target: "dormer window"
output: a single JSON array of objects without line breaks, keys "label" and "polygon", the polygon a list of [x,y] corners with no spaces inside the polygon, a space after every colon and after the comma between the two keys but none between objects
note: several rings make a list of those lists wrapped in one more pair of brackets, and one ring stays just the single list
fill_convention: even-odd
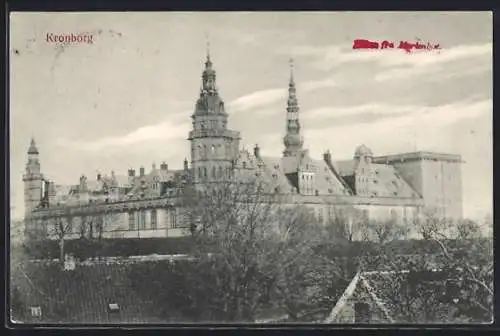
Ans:
[{"label": "dormer window", "polygon": [[279,169],[279,164],[275,164],[274,167],[274,169]]},{"label": "dormer window", "polygon": [[332,189],[328,189],[328,193],[332,194],[333,192],[333,190]]},{"label": "dormer window", "polygon": [[244,160],[242,163],[243,168],[246,168],[246,163]]},{"label": "dormer window", "polygon": [[272,176],[275,180],[277,178],[277,174],[275,173],[274,172]]},{"label": "dormer window", "polygon": [[108,311],[112,313],[115,312],[119,312],[120,310],[120,308],[118,304],[116,303],[112,303],[108,304]]},{"label": "dormer window", "polygon": [[31,306],[30,308],[31,316],[34,317],[41,317],[42,315],[42,311],[40,306]]},{"label": "dormer window", "polygon": [[378,180],[376,179],[372,181],[376,184],[378,184]]}]

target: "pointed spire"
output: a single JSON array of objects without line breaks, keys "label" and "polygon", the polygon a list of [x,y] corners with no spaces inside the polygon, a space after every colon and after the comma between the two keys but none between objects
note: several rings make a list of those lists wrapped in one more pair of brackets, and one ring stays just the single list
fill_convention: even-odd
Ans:
[{"label": "pointed spire", "polygon": [[210,44],[209,35],[207,32],[206,37],[206,49],[207,47],[206,54],[206,63],[205,63],[207,68],[210,67],[211,67],[212,63],[210,57]]},{"label": "pointed spire", "polygon": [[28,150],[28,154],[39,154],[34,137],[32,137],[31,140],[30,146]]},{"label": "pointed spire", "polygon": [[295,154],[302,149],[303,144],[303,140],[300,134],[299,109],[296,93],[294,78],[294,63],[293,59],[290,59],[290,78],[288,92],[287,106],[286,111],[287,111],[286,124],[286,134],[283,140],[285,147],[284,156],[290,156]]}]

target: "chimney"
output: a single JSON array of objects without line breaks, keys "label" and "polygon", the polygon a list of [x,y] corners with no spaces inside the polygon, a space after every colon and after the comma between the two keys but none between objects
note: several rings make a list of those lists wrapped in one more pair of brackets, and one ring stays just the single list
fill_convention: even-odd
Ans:
[{"label": "chimney", "polygon": [[101,174],[99,173],[97,173],[97,181],[100,181],[101,179]]},{"label": "chimney", "polygon": [[164,162],[162,162],[160,166],[160,170],[162,170],[167,171],[168,169],[168,165]]},{"label": "chimney", "polygon": [[187,158],[185,158],[184,163],[184,169],[186,172],[189,168],[188,167],[188,163]]},{"label": "chimney", "polygon": [[145,175],[145,168],[144,167],[140,167],[140,175],[141,177]]},{"label": "chimney", "polygon": [[329,165],[333,164],[332,163],[331,158],[331,154],[329,150],[327,150],[323,155],[324,161]]},{"label": "chimney", "polygon": [[135,170],[131,168],[131,169],[128,170],[128,176],[130,177],[134,177],[135,175]]},{"label": "chimney", "polygon": [[80,178],[80,192],[88,191],[87,190],[87,179],[85,175],[82,175]]},{"label": "chimney", "polygon": [[256,158],[260,158],[260,148],[257,143],[254,148],[254,155]]}]

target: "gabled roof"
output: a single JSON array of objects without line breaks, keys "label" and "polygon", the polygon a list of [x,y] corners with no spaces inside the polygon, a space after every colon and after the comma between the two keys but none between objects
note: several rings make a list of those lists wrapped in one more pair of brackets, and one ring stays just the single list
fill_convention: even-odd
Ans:
[{"label": "gabled roof", "polygon": [[370,192],[374,193],[378,196],[383,197],[420,197],[409,184],[399,175],[394,167],[390,165],[380,164],[372,164],[372,166],[375,170],[375,176],[377,183],[372,183],[369,188]]},{"label": "gabled roof", "polygon": [[291,193],[295,188],[290,181],[284,172],[282,163],[281,158],[271,157],[261,157],[261,161],[263,164],[260,168],[261,175],[260,176],[266,184],[273,188],[279,188],[280,192],[287,193]]},{"label": "gabled roof", "polygon": [[337,171],[341,176],[347,176],[352,175],[354,174],[355,166],[355,161],[353,160],[344,160],[340,161],[336,161],[332,162],[332,164]]},{"label": "gabled roof", "polygon": [[[427,271],[411,272],[406,270],[398,271],[382,271],[360,272],[354,277],[332,310],[325,323],[339,323],[348,322],[343,319],[343,310],[352,308],[347,306],[353,302],[363,302],[370,303],[371,310],[375,309],[380,321],[380,316],[383,323],[418,323],[422,322],[431,323],[448,323],[458,319],[454,315],[457,309],[457,305],[450,301],[442,300],[446,288],[445,273],[437,269]],[[426,312],[423,308],[423,301],[428,306],[432,306],[434,320],[427,320]],[[412,281],[412,286],[418,290],[418,294],[413,294],[409,296],[404,296],[409,287],[410,281]],[[404,313],[406,305],[412,305],[412,321]]]}]

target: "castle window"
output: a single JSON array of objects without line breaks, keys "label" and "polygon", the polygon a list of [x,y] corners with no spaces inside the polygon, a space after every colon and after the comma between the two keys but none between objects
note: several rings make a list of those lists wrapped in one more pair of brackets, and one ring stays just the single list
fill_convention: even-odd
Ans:
[{"label": "castle window", "polygon": [[246,168],[246,163],[244,160],[242,163],[243,168]]},{"label": "castle window", "polygon": [[363,302],[356,302],[354,306],[355,314],[355,323],[369,323],[370,321],[370,308],[368,304]]},{"label": "castle window", "polygon": [[174,210],[175,211],[170,211],[171,227],[172,228],[177,228],[177,222],[176,211]]},{"label": "castle window", "polygon": [[274,167],[274,169],[279,169],[279,164],[275,164]]},{"label": "castle window", "polygon": [[332,189],[328,189],[328,193],[332,194],[333,193]]},{"label": "castle window", "polygon": [[140,213],[139,222],[140,229],[145,229],[146,227],[146,215],[145,211],[141,211]]},{"label": "castle window", "polygon": [[203,175],[205,179],[207,176],[207,171],[206,167],[203,167]]},{"label": "castle window", "polygon": [[198,177],[201,178],[202,176],[202,171],[201,167],[198,167]]},{"label": "castle window", "polygon": [[214,180],[216,177],[216,169],[214,166],[212,169],[212,176]]},{"label": "castle window", "polygon": [[135,230],[135,216],[134,212],[129,212],[128,215],[129,226],[129,230]]},{"label": "castle window", "polygon": [[317,190],[315,190],[315,195],[318,196],[319,196],[319,191]]},{"label": "castle window", "polygon": [[395,196],[399,195],[397,194],[399,193],[395,191],[393,194]]},{"label": "castle window", "polygon": [[151,228],[153,229],[157,229],[157,211],[158,210],[154,209],[152,210],[151,211]]},{"label": "castle window", "polygon": [[215,154],[215,147],[213,144],[211,147],[211,153],[214,154]]},{"label": "castle window", "polygon": [[275,187],[275,190],[274,188],[275,193],[279,193],[279,187]]},{"label": "castle window", "polygon": [[275,179],[277,179],[277,174],[275,173],[273,173],[272,177]]},{"label": "castle window", "polygon": [[375,174],[378,175],[379,175],[379,170],[375,170]]},{"label": "castle window", "polygon": [[222,167],[219,167],[219,173],[218,174],[219,178],[222,178],[223,174],[223,170]]},{"label": "castle window", "polygon": [[378,180],[377,181],[376,179],[372,181],[376,184],[378,183]]}]

